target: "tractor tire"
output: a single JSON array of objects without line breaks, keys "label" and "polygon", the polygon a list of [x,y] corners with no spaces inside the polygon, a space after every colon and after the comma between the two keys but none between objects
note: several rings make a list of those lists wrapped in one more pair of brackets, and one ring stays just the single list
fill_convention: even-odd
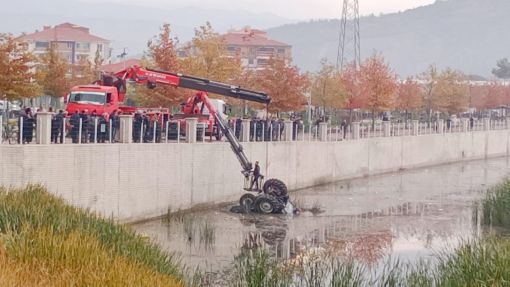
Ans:
[{"label": "tractor tire", "polygon": [[281,180],[275,179],[269,179],[264,183],[263,188],[263,190],[265,194],[271,195],[279,198],[280,197],[287,196],[288,192],[287,187]]},{"label": "tractor tire", "polygon": [[280,212],[277,210],[282,210],[278,207],[280,207],[280,205],[277,200],[273,197],[268,195],[262,195],[257,197],[254,204],[257,212],[264,214],[268,214]]},{"label": "tractor tire", "polygon": [[242,196],[239,201],[241,207],[245,209],[247,210],[245,211],[251,211],[253,207],[256,200],[256,196],[252,194],[247,193]]}]

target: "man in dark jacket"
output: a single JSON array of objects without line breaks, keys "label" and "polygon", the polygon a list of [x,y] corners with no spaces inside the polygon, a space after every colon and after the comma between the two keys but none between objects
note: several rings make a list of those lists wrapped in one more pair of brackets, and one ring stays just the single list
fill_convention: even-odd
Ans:
[{"label": "man in dark jacket", "polygon": [[70,118],[71,130],[71,135],[72,141],[73,143],[77,143],[79,142],[78,137],[79,139],[79,127],[80,115],[77,110],[76,110]]},{"label": "man in dark jacket", "polygon": [[32,142],[33,136],[33,130],[35,125],[35,121],[34,117],[30,108],[26,108],[25,113],[21,115],[18,123],[19,127],[18,127],[21,132],[22,142],[23,144],[27,144]]},{"label": "man in dark jacket", "polygon": [[107,119],[108,114],[106,113],[105,113],[102,115],[97,117],[98,126],[97,127],[97,142],[100,143],[105,143],[107,137],[108,127],[106,117]]},{"label": "man in dark jacket", "polygon": [[256,189],[255,190],[259,191],[259,187],[260,169],[259,163],[257,160],[255,163],[255,166],[253,170],[253,178],[250,186],[250,190],[252,190],[254,184],[256,185]]},{"label": "man in dark jacket", "polygon": [[88,120],[88,127],[89,141],[90,143],[94,143],[97,138],[97,128],[96,124],[98,114],[97,116],[97,110],[93,110]]},{"label": "man in dark jacket", "polygon": [[56,144],[57,144],[60,133],[60,142],[62,145],[63,141],[63,123],[65,115],[64,114],[63,110],[59,110],[59,112],[57,115],[53,116],[51,126],[51,141]]},{"label": "man in dark jacket", "polygon": [[119,112],[120,111],[116,110],[110,115],[111,129],[111,138],[112,136],[111,142],[115,142],[116,140],[117,132],[120,127],[120,121]]},{"label": "man in dark jacket", "polygon": [[82,143],[87,143],[88,135],[87,130],[88,132],[89,117],[87,113],[89,112],[87,110],[83,110],[81,114],[80,113],[80,117],[82,121],[81,131],[82,133],[81,135],[82,139]]}]

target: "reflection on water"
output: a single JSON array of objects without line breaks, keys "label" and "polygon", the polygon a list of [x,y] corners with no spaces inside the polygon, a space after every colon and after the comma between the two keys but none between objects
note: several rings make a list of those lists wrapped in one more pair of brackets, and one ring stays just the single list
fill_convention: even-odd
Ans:
[{"label": "reflection on water", "polygon": [[[227,209],[198,212],[187,216],[193,218],[195,222],[185,218],[166,223],[159,220],[134,226],[136,230],[148,235],[166,249],[180,254],[186,264],[214,271],[228,267],[241,249],[263,247],[279,258],[291,260],[318,250],[334,256],[352,256],[370,265],[376,265],[389,256],[407,261],[412,261],[428,257],[435,251],[458,245],[460,241],[467,240],[480,235],[479,217],[476,212],[476,201],[482,197],[487,188],[504,180],[510,172],[510,167],[507,158],[455,164],[345,181],[330,185],[304,190],[291,194],[291,198],[302,206],[319,205],[324,212],[317,215],[305,213],[298,216],[276,215],[271,216],[255,215],[241,215],[228,213]],[[206,241],[190,238],[191,233],[200,238],[213,233],[212,240]],[[209,222],[208,231],[204,231],[203,222]]]}]

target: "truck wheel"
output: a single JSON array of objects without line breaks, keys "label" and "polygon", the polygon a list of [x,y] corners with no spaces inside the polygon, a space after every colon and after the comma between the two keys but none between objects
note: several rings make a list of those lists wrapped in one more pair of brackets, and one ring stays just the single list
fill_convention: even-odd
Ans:
[{"label": "truck wheel", "polygon": [[270,196],[264,195],[257,197],[255,201],[255,206],[258,212],[262,213],[263,214],[270,214],[276,212],[276,207],[277,203],[275,199]]},{"label": "truck wheel", "polygon": [[242,207],[249,211],[251,210],[254,205],[255,199],[256,201],[256,196],[252,194],[245,194],[240,198],[239,202],[241,206]]},{"label": "truck wheel", "polygon": [[287,187],[281,180],[275,179],[268,179],[264,184],[263,186],[263,190],[265,194],[274,195],[272,196],[278,197],[287,196],[288,192]]}]

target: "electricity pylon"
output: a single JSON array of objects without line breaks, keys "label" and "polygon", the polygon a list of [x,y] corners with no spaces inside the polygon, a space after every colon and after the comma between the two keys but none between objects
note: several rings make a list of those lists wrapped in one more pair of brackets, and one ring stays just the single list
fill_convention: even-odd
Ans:
[{"label": "electricity pylon", "polygon": [[337,65],[336,63],[337,70],[343,70],[348,65],[353,64],[357,67],[359,67],[361,61],[360,52],[359,6],[358,0],[357,0],[343,0],[342,16],[340,24],[339,43],[337,57]]}]

